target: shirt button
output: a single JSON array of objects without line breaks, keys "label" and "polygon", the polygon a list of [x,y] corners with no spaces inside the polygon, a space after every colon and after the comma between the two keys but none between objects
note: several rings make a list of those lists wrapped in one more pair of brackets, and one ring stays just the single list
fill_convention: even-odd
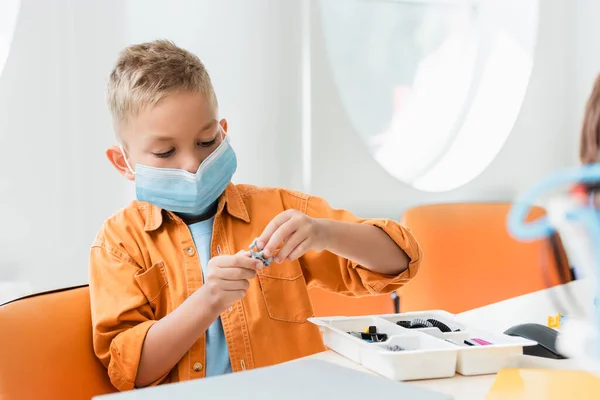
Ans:
[{"label": "shirt button", "polygon": [[199,372],[201,371],[203,367],[202,363],[201,363],[198,362],[193,365],[193,369],[195,372]]},{"label": "shirt button", "polygon": [[188,247],[186,250],[187,255],[189,256],[193,256],[195,253],[195,251],[193,247]]}]

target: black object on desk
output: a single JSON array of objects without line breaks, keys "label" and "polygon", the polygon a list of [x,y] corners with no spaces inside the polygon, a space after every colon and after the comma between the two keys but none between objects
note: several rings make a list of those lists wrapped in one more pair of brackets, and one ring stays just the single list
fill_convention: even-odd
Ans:
[{"label": "black object on desk", "polygon": [[523,353],[527,355],[555,359],[566,359],[566,357],[559,353],[556,347],[556,342],[558,334],[556,330],[540,324],[532,323],[527,323],[514,326],[505,331],[504,333],[511,336],[521,337],[527,339],[537,342],[538,344],[534,346],[524,346]]},{"label": "black object on desk", "polygon": [[373,333],[367,332],[356,332],[352,331],[347,333],[353,336],[371,343],[382,342],[387,341],[388,337],[388,335],[384,333],[380,333],[374,332]]},{"label": "black object on desk", "polygon": [[399,312],[400,314],[400,298],[396,291],[391,294],[391,295],[394,307],[394,313],[398,314]]}]

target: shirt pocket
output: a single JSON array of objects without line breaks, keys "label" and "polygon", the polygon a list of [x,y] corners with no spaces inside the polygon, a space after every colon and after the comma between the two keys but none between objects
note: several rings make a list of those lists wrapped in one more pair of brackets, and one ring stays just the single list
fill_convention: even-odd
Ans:
[{"label": "shirt pocket", "polygon": [[308,318],[313,317],[314,313],[308,292],[307,285],[298,262],[292,262],[279,265],[275,264],[258,271],[258,278],[261,289],[269,316],[275,320],[294,323],[302,323],[306,322]]},{"label": "shirt pocket", "polygon": [[159,261],[146,270],[140,271],[135,274],[135,279],[138,285],[146,297],[156,317],[166,315],[168,303],[168,294],[166,288],[168,284],[164,261]]}]

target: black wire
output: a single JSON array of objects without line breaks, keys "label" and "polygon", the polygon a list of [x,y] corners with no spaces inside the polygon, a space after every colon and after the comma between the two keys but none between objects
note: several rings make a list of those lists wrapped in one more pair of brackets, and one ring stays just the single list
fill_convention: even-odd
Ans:
[{"label": "black wire", "polygon": [[394,307],[394,313],[396,314],[400,313],[400,298],[398,294],[394,291],[391,295]]}]

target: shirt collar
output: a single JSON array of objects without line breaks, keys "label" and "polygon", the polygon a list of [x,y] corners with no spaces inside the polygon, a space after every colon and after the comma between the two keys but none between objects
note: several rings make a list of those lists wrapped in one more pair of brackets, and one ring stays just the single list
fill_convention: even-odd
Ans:
[{"label": "shirt collar", "polygon": [[[220,197],[218,201],[218,205],[217,214],[220,214],[226,208],[228,213],[232,216],[248,223],[250,222],[249,214],[238,188],[234,184],[230,183],[227,187],[225,191]],[[171,219],[175,219],[174,215],[169,212],[165,211],[159,207],[148,203],[143,203],[145,222],[144,230],[148,232],[155,231],[163,224],[164,218],[166,216]]]}]

